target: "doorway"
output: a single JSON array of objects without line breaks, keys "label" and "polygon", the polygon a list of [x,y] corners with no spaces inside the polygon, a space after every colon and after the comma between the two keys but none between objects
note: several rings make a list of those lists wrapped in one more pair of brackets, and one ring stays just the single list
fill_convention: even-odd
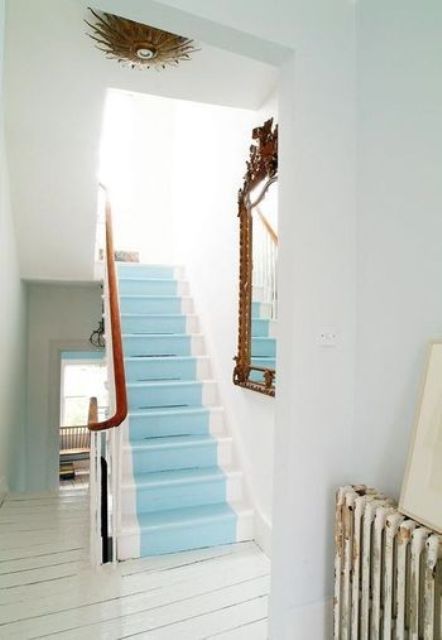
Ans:
[{"label": "doorway", "polygon": [[100,420],[104,418],[107,408],[107,374],[103,352],[62,352],[60,363],[60,393],[59,416],[59,478],[60,488],[83,489],[89,485],[89,467],[90,433],[87,427],[89,401],[91,397],[97,397]]}]

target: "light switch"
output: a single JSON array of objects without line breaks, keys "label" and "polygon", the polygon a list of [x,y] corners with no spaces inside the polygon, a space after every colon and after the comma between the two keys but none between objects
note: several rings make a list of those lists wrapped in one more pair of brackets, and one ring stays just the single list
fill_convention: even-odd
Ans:
[{"label": "light switch", "polygon": [[334,331],[322,331],[319,336],[319,345],[322,347],[336,347],[338,338],[337,333]]}]

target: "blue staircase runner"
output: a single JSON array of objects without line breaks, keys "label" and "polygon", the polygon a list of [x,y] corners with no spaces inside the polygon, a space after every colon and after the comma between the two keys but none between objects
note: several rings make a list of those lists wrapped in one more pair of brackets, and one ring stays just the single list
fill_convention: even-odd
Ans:
[{"label": "blue staircase runner", "polygon": [[[236,542],[238,514],[227,501],[227,477],[218,464],[218,441],[211,433],[210,426],[212,407],[204,405],[204,388],[214,384],[199,380],[199,368],[208,357],[193,353],[194,337],[187,331],[188,324],[173,267],[118,264],[118,274],[129,415],[128,457],[123,464],[124,478],[122,492],[123,515],[122,536],[125,535],[125,510],[130,515],[130,505],[134,504],[137,527],[136,546],[124,552],[125,557],[146,556]],[[273,354],[272,347],[257,342],[259,354],[269,357]],[[262,333],[255,339],[262,340]]]}]

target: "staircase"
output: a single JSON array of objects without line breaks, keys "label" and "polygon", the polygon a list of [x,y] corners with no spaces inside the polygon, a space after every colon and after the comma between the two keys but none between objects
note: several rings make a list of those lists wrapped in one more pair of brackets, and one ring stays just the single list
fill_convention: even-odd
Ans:
[{"label": "staircase", "polygon": [[[265,296],[261,287],[254,286],[253,291],[252,314],[252,324],[251,365],[260,367],[274,369],[276,368],[276,320],[272,319],[272,303],[265,301]],[[250,375],[250,379],[257,382],[262,382],[262,373],[258,371],[252,371]]]},{"label": "staircase", "polygon": [[[118,539],[118,560],[175,552],[252,539],[254,515],[246,500],[242,473],[235,465],[231,438],[226,431],[223,410],[219,403],[217,386],[211,375],[211,369],[187,284],[181,278],[183,273],[174,267],[121,263],[117,265],[128,405],[128,428],[122,429],[123,444],[122,461],[121,516]],[[264,351],[260,348],[257,356],[265,358],[272,357],[266,346]]]}]

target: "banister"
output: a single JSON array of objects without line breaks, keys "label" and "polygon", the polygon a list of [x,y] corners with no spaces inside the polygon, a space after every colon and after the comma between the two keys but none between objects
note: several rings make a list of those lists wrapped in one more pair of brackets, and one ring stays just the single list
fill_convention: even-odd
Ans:
[{"label": "banister", "polygon": [[117,427],[124,421],[127,415],[127,399],[124,360],[121,330],[121,322],[118,295],[112,227],[112,215],[110,203],[106,188],[100,184],[106,195],[105,213],[106,235],[106,251],[107,279],[109,298],[109,310],[108,327],[110,323],[115,391],[115,414],[104,421],[98,422],[97,403],[96,398],[91,398],[88,428],[92,431],[101,431]]},{"label": "banister", "polygon": [[278,236],[277,234],[268,220],[264,215],[259,208],[259,207],[256,208],[257,212],[260,219],[275,245],[278,245]]}]

